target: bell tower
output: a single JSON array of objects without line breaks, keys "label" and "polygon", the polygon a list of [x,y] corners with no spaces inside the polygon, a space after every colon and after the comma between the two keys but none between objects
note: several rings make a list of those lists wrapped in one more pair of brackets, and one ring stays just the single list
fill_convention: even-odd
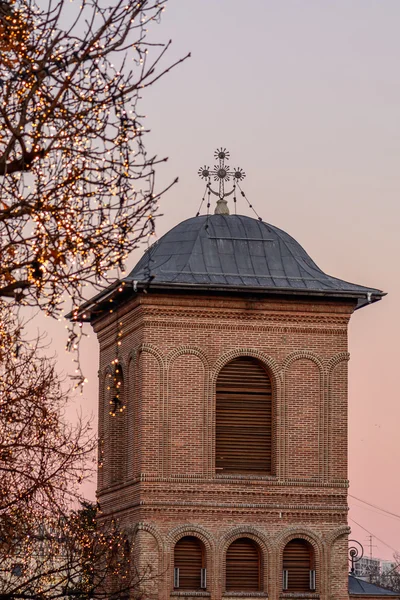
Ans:
[{"label": "bell tower", "polygon": [[[143,576],[142,586],[153,600],[208,598],[213,600],[293,598],[331,600],[348,599],[347,526],[347,371],[348,363],[347,326],[353,311],[381,299],[382,291],[349,283],[325,274],[290,235],[258,218],[229,213],[226,197],[231,195],[236,214],[236,189],[245,198],[242,188],[243,170],[226,167],[227,150],[216,151],[217,166],[198,171],[206,184],[207,213],[180,222],[148,250],[130,274],[83,307],[77,318],[90,320],[100,343],[99,429],[100,445],[98,496],[104,518],[113,514],[132,541],[134,566]],[[217,209],[210,215],[210,195],[217,195]]]}]

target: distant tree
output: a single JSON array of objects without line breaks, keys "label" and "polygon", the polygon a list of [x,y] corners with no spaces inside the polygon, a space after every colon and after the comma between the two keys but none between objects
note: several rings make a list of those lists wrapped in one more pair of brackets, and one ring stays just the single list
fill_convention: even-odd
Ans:
[{"label": "distant tree", "polygon": [[0,295],[18,304],[39,306],[52,316],[58,314],[64,292],[75,305],[82,300],[84,287],[89,284],[100,288],[110,283],[113,269],[123,270],[126,257],[138,243],[153,231],[158,197],[154,189],[156,157],[149,157],[143,144],[144,129],[139,115],[138,102],[143,89],[151,85],[174,65],[160,70],[160,61],[169,45],[164,46],[146,40],[147,27],[153,20],[158,22],[167,0],[117,0],[111,3],[100,0],[83,0],[80,5],[61,0],[42,2],[31,0],[0,0]]},{"label": "distant tree", "polygon": [[97,509],[94,504],[84,501],[79,509],[61,518],[51,518],[39,523],[36,532],[28,537],[14,537],[15,550],[13,556],[1,564],[0,591],[0,599],[5,600],[30,599],[55,600],[59,598],[72,599],[119,600],[131,598],[133,591],[136,599],[143,598],[142,585],[148,578],[148,571],[141,574],[135,571],[131,555],[131,547],[125,533],[116,526],[115,522],[99,524],[96,518]]},{"label": "distant tree", "polygon": [[30,341],[22,339],[23,325],[0,303],[0,595],[8,591],[8,580],[13,561],[17,557],[16,563],[30,561],[31,544],[43,523],[58,521],[68,514],[71,504],[79,499],[79,485],[92,471],[90,462],[96,443],[91,431],[90,423],[79,420],[74,426],[65,422],[64,413],[69,396],[56,373],[54,361],[43,356],[41,339]]},{"label": "distant tree", "polygon": [[[27,341],[22,337],[23,325],[4,306],[0,315],[0,600],[26,599],[87,598],[110,599],[110,589],[117,598],[127,597],[134,588],[136,597],[140,597],[140,584],[147,576],[146,570],[138,573],[131,562],[129,540],[113,519],[97,524],[97,506],[81,500],[80,489],[82,481],[92,473],[96,438],[92,435],[90,422],[80,420],[74,425],[67,424],[63,414],[70,397],[56,373],[54,361],[41,355],[42,345],[40,340]],[[77,510],[70,510],[74,504],[81,507]]]},{"label": "distant tree", "polygon": [[396,552],[393,556],[393,567],[389,569],[380,572],[379,577],[375,578],[374,583],[375,583],[389,589],[400,593],[400,554]]}]

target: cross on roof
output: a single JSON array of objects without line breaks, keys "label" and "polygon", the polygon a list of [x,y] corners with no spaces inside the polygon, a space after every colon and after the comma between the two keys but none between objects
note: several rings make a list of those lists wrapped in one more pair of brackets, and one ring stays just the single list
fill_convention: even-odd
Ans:
[{"label": "cross on roof", "polygon": [[[208,181],[207,185],[210,191],[219,197],[221,200],[233,193],[236,181],[240,181],[244,179],[245,173],[243,169],[234,167],[231,171],[229,166],[225,164],[225,160],[229,160],[230,156],[229,151],[221,147],[214,152],[214,158],[218,160],[219,164],[213,166],[215,167],[211,170],[209,166],[204,166],[199,169],[198,173],[201,178]],[[211,178],[219,182],[219,189],[217,192],[211,188]],[[225,191],[225,183],[229,182],[232,178],[234,186],[232,190],[228,192]]]}]

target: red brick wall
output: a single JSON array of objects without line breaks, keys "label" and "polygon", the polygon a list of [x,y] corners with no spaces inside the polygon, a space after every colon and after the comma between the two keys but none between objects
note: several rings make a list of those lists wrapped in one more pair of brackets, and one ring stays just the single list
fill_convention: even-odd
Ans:
[{"label": "red brick wall", "polygon": [[[204,427],[204,409],[203,402],[205,394],[205,376],[203,363],[196,355],[188,354],[183,354],[175,358],[169,370],[168,390],[170,396],[169,415],[170,453],[170,474],[202,474],[204,465],[203,447]],[[188,416],[188,409],[190,405],[190,420]]]},{"label": "red brick wall", "polygon": [[[126,475],[121,483],[112,485],[106,471],[113,468],[113,456],[105,457],[103,481],[99,476],[99,499],[105,516],[114,514],[133,538],[141,531],[146,531],[146,543],[137,543],[135,549],[140,565],[157,562],[158,583],[149,587],[150,597],[166,600],[171,597],[173,582],[173,546],[182,535],[197,535],[207,547],[208,597],[218,600],[224,595],[224,559],[229,544],[238,537],[247,536],[258,541],[263,559],[264,597],[276,599],[282,595],[282,554],[285,543],[293,537],[304,537],[314,545],[317,563],[317,593],[321,599],[343,600],[347,595],[347,449],[347,325],[354,306],[337,303],[239,299],[166,296],[143,294],[120,309],[99,319],[94,325],[100,341],[100,438],[107,439],[105,396],[102,386],[106,369],[115,356],[115,321],[122,322],[121,364],[124,372],[124,390],[126,402]],[[254,356],[263,362],[270,374],[274,391],[274,475],[269,477],[228,476],[215,473],[215,383],[220,367],[239,355]]]},{"label": "red brick wall", "polygon": [[330,373],[329,382],[329,413],[330,417],[329,430],[329,462],[330,476],[333,478],[343,478],[347,477],[347,387],[348,383],[347,379],[347,362],[340,362],[334,365]]},{"label": "red brick wall", "polygon": [[287,440],[287,477],[313,478],[318,479],[320,475],[320,461],[322,454],[320,445],[321,435],[321,409],[322,405],[321,398],[322,389],[321,382],[321,370],[319,364],[310,359],[301,358],[294,361],[289,365],[285,374],[285,397]]}]

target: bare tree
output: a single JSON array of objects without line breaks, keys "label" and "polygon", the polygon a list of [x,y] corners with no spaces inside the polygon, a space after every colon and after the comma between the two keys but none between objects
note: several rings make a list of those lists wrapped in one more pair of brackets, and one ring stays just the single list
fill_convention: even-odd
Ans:
[{"label": "bare tree", "polygon": [[34,511],[52,510],[68,506],[67,498],[76,498],[77,485],[92,471],[86,460],[93,450],[94,444],[90,423],[79,420],[73,427],[64,420],[64,413],[69,397],[56,373],[54,361],[41,355],[43,347],[39,338],[30,342],[22,338],[23,327],[4,306],[0,305],[0,459],[0,514],[14,515],[16,520],[26,517],[28,507]]},{"label": "bare tree", "polygon": [[379,585],[396,592],[400,592],[400,554],[396,552],[393,556],[393,564],[391,567],[381,571],[378,576],[374,578],[373,582]]},{"label": "bare tree", "polygon": [[[52,316],[59,316],[64,296],[70,297],[74,308],[84,299],[84,289],[88,284],[100,289],[109,284],[116,274],[123,273],[125,259],[138,243],[152,234],[159,195],[155,190],[155,167],[160,160],[147,154],[143,142],[144,130],[138,108],[141,92],[174,66],[161,67],[168,45],[152,44],[146,37],[148,24],[159,20],[167,0],[82,0],[80,6],[61,0],[0,0],[0,583],[0,598],[57,598],[61,595],[107,598],[109,576],[117,576],[117,591],[135,585],[126,549],[116,528],[83,530],[81,518],[70,517],[71,503],[79,501],[79,483],[88,475],[95,442],[87,421],[70,426],[63,417],[69,396],[56,373],[54,360],[45,358],[42,340],[26,340],[23,327],[17,316],[20,306],[35,306]],[[78,340],[73,330],[67,344],[73,348]],[[118,553],[125,547],[124,560]]]},{"label": "bare tree", "polygon": [[0,296],[12,298],[14,302],[39,306],[52,316],[58,313],[63,294],[67,292],[75,306],[82,300],[85,284],[102,287],[110,282],[113,269],[123,271],[125,258],[139,242],[153,231],[159,195],[154,192],[154,169],[158,159],[147,155],[143,143],[144,129],[138,113],[138,100],[143,89],[151,85],[174,65],[161,69],[159,64],[168,47],[146,41],[147,28],[150,22],[159,20],[167,0],[117,0],[111,3],[99,0],[83,0],[80,6],[61,0],[47,0],[46,6],[33,0],[0,0],[0,255]]},{"label": "bare tree", "polygon": [[70,512],[71,504],[79,500],[80,483],[91,474],[96,442],[89,421],[80,420],[73,426],[64,419],[64,413],[69,397],[55,371],[54,361],[42,356],[43,345],[40,339],[30,341],[22,339],[23,326],[2,303],[0,307],[0,593],[4,594],[14,560],[31,563],[32,554],[37,550],[31,545],[43,524],[57,522]]},{"label": "bare tree", "polygon": [[73,598],[107,600],[113,598],[120,600],[131,597],[132,591],[137,599],[143,598],[142,586],[151,578],[150,570],[145,570],[141,573],[136,572],[132,558],[132,547],[125,533],[113,522],[98,524],[96,506],[89,502],[83,502],[80,509],[72,512],[62,518],[49,518],[45,521],[39,522],[36,531],[28,537],[14,537],[14,551],[12,557],[0,564],[0,599],[5,600],[29,599],[54,600],[61,598]]},{"label": "bare tree", "polygon": [[[53,600],[60,598],[92,598],[102,600],[112,598],[129,598],[132,590],[139,599],[142,583],[152,576],[149,570],[137,571],[131,558],[132,548],[125,533],[113,519],[97,522],[98,506],[82,501],[80,493],[82,482],[92,474],[95,457],[96,437],[92,434],[90,421],[79,420],[75,425],[70,425],[63,416],[70,397],[56,373],[54,361],[42,355],[43,344],[39,338],[30,342],[23,338],[23,325],[10,312],[5,304],[0,304],[0,600],[34,599]],[[81,506],[80,510],[70,510],[74,506]]]}]

